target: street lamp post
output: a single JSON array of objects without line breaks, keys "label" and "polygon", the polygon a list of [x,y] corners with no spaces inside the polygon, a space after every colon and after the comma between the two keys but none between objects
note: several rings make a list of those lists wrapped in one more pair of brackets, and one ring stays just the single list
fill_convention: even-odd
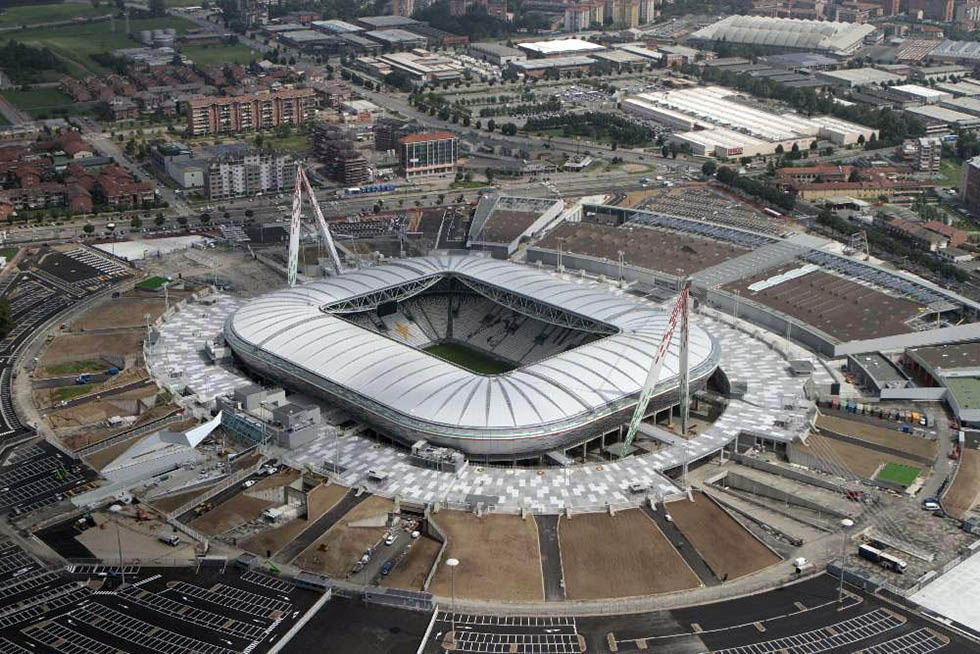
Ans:
[{"label": "street lamp post", "polygon": [[121,542],[120,523],[120,515],[122,510],[122,506],[118,504],[114,504],[109,507],[109,511],[113,514],[116,525],[118,554],[119,558],[119,569],[121,577],[122,585],[125,586],[125,576],[123,556]]},{"label": "street lamp post", "polygon": [[451,630],[453,642],[453,648],[455,649],[456,636],[455,631],[455,569],[459,564],[459,560],[455,558],[451,558],[446,561],[446,565],[450,568],[451,572]]},{"label": "street lamp post", "polygon": [[840,577],[838,599],[838,610],[842,609],[844,576],[846,563],[846,549],[848,529],[854,525],[854,521],[848,518],[841,519],[842,533],[842,543],[841,556]]}]

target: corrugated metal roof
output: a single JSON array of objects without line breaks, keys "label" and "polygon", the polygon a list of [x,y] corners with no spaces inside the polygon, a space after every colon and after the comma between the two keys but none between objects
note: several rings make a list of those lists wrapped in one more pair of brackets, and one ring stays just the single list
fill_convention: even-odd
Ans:
[{"label": "corrugated metal roof", "polygon": [[[636,299],[554,277],[542,271],[497,260],[474,257],[431,257],[402,260],[271,293],[253,300],[230,317],[225,328],[233,344],[236,337],[282,361],[352,391],[412,419],[470,430],[515,432],[546,424],[582,420],[611,403],[639,393],[667,322],[666,312]],[[439,274],[451,274],[473,279],[618,327],[618,333],[500,375],[490,376],[474,373],[321,310],[327,304]],[[709,335],[697,326],[690,326],[690,363],[692,371],[703,370],[719,357],[719,351]],[[678,348],[675,340],[663,365],[663,389],[677,386]]]}]

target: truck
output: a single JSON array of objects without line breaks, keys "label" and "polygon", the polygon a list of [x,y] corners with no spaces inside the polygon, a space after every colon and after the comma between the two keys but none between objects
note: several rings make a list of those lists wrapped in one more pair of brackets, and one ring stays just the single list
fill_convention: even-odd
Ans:
[{"label": "truck", "polygon": [[91,373],[82,373],[75,378],[75,383],[80,385],[87,384],[91,382]]},{"label": "truck", "polygon": [[903,560],[882,550],[867,544],[861,544],[858,549],[858,554],[863,558],[879,565],[884,568],[900,574],[904,573],[907,567],[907,563]]},{"label": "truck", "polygon": [[173,534],[162,534],[158,536],[158,540],[172,547],[177,547],[180,543],[180,539],[177,535]]}]

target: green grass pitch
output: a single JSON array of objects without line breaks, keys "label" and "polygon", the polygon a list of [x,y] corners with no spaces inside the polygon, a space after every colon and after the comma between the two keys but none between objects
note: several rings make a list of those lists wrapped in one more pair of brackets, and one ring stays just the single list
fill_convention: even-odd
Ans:
[{"label": "green grass pitch", "polygon": [[426,347],[422,350],[459,366],[476,373],[490,375],[499,374],[513,370],[514,366],[491,357],[472,347],[459,343],[442,343]]},{"label": "green grass pitch", "polygon": [[887,463],[877,475],[877,480],[896,483],[907,487],[915,482],[921,471],[921,469],[917,467],[892,463]]}]

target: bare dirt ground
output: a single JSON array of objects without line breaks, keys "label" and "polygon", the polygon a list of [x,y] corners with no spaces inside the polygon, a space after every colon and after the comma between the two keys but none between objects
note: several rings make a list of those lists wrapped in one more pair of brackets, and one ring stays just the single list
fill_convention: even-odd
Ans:
[{"label": "bare dirt ground", "polygon": [[220,249],[210,249],[206,251],[193,251],[190,257],[186,251],[179,251],[159,259],[149,259],[144,261],[145,271],[148,275],[159,275],[176,277],[179,272],[185,281],[208,285],[216,278],[221,286],[230,287],[235,295],[252,296],[282,287],[282,278],[262,263],[251,259],[241,251],[228,251]]},{"label": "bare dirt ground", "polygon": [[[544,596],[537,527],[533,519],[522,520],[519,516],[492,514],[480,517],[473,514],[453,511],[443,511],[432,517],[449,540],[443,559],[456,558],[462,562],[456,569],[455,591],[457,597],[482,600],[543,600]],[[440,566],[430,586],[430,591],[441,596],[450,596],[450,572],[447,566]]]},{"label": "bare dirt ground", "polygon": [[957,518],[964,518],[980,498],[980,451],[969,449],[964,449],[961,456],[961,460],[953,482],[943,497],[943,503],[949,514]]},{"label": "bare dirt ground", "polygon": [[438,553],[441,545],[437,540],[423,536],[413,543],[407,552],[384,580],[383,585],[390,587],[419,591],[421,590]]},{"label": "bare dirt ground", "polygon": [[146,322],[145,314],[150,314],[150,322],[154,321],[165,311],[165,301],[163,297],[145,300],[130,298],[111,299],[93,308],[71,323],[70,329],[74,332],[80,332],[104,329],[134,328],[145,327]]},{"label": "bare dirt ground", "polygon": [[366,548],[375,546],[385,533],[385,528],[365,527],[349,527],[348,523],[376,516],[390,511],[394,506],[392,501],[379,497],[373,496],[356,506],[292,562],[296,566],[333,577],[345,578],[354,564]]},{"label": "bare dirt ground", "polygon": [[274,502],[239,494],[190,522],[189,526],[206,534],[214,536],[222,534],[232,528],[258,518],[264,510],[274,505]]},{"label": "bare dirt ground", "polygon": [[758,541],[737,522],[709,498],[695,493],[695,501],[681,500],[667,504],[666,509],[679,529],[691,543],[718,579],[727,580],[746,575],[778,562],[780,558]]},{"label": "bare dirt ground", "polygon": [[40,358],[38,367],[42,369],[55,364],[104,356],[123,356],[140,352],[144,334],[142,330],[127,331],[109,334],[66,334],[58,336],[49,344]]},{"label": "bare dirt ground", "polygon": [[289,485],[301,476],[300,471],[290,468],[282,468],[279,472],[271,476],[266,477],[260,480],[252,487],[252,491],[275,488]]},{"label": "bare dirt ground", "polygon": [[669,592],[698,587],[701,582],[653,521],[639,509],[631,509],[612,516],[604,513],[577,515],[570,519],[562,518],[559,523],[559,536],[566,587],[566,599],[575,600],[625,597]]},{"label": "bare dirt ground", "polygon": [[[127,505],[119,515],[118,524],[115,517],[107,513],[97,512],[92,516],[99,526],[90,528],[78,535],[77,539],[98,557],[110,562],[118,558],[120,540],[126,558],[137,558],[149,566],[153,561],[182,560],[193,559],[195,555],[194,543],[185,536],[181,536],[181,544],[175,547],[166,544],[158,540],[157,536],[164,533],[169,534],[174,532],[170,526],[154,518],[139,523],[133,517],[135,508]],[[119,528],[117,542],[117,523]]]},{"label": "bare dirt ground", "polygon": [[109,446],[104,449],[87,456],[83,459],[94,469],[99,470],[110,463],[129,448],[150,434],[142,434]]},{"label": "bare dirt ground", "polygon": [[897,430],[890,430],[863,422],[844,419],[834,416],[819,415],[817,419],[817,428],[826,428],[836,433],[857,438],[875,444],[884,446],[927,459],[935,459],[937,447],[935,441],[903,433]]},{"label": "bare dirt ground", "polygon": [[805,449],[812,455],[838,464],[842,463],[855,474],[864,478],[871,478],[883,463],[889,462],[923,468],[924,466],[921,462],[890,455],[874,450],[838,440],[812,433],[807,439],[806,445],[799,444],[800,449]]},{"label": "bare dirt ground", "polygon": [[308,516],[293,519],[278,527],[260,532],[240,542],[240,546],[253,553],[270,558],[295,538],[314,521],[336,504],[348,491],[348,487],[336,485],[321,485],[311,491],[307,496]]},{"label": "bare dirt ground", "polygon": [[164,513],[168,513],[182,506],[194,498],[200,496],[209,489],[213,487],[213,483],[208,485],[199,487],[193,490],[168,496],[166,497],[150,501],[153,506]]},{"label": "bare dirt ground", "polygon": [[660,190],[648,190],[644,191],[636,191],[628,192],[625,200],[619,205],[630,208],[634,207],[646,199],[654,196],[658,194]]}]

